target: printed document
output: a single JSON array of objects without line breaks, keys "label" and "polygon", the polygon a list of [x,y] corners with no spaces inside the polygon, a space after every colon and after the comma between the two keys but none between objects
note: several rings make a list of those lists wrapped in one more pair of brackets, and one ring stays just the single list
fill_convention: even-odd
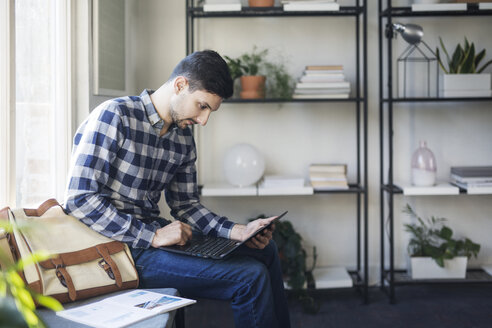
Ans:
[{"label": "printed document", "polygon": [[111,297],[92,303],[57,312],[57,315],[67,319],[94,327],[115,328],[124,327],[147,318],[195,303],[195,300],[189,299],[157,293],[144,290],[136,290]]}]

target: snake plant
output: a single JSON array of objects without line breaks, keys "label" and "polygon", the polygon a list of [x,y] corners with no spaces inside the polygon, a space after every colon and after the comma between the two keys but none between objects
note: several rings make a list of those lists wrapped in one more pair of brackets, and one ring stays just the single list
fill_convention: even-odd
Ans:
[{"label": "snake plant", "polygon": [[492,63],[491,59],[479,68],[479,64],[484,58],[486,53],[485,49],[477,53],[473,42],[470,43],[465,37],[464,46],[458,44],[455,49],[453,55],[450,57],[441,38],[439,38],[441,47],[446,57],[448,68],[446,68],[440,55],[439,48],[436,48],[436,56],[440,66],[446,74],[477,74],[482,73],[485,68]]}]

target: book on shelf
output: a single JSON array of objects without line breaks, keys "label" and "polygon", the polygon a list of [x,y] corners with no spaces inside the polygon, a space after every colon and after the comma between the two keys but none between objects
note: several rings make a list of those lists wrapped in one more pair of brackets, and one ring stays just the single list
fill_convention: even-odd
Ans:
[{"label": "book on shelf", "polygon": [[455,167],[451,167],[450,171],[452,175],[454,175],[463,178],[491,178],[492,176],[492,166],[457,166]]},{"label": "book on shelf", "polygon": [[295,94],[346,94],[344,93],[349,94],[350,92],[350,88],[296,88],[294,91]]},{"label": "book on shelf", "polygon": [[315,172],[324,173],[339,173],[346,174],[347,172],[347,165],[345,164],[339,164],[331,163],[333,164],[325,163],[327,164],[321,163],[314,163],[309,165],[309,172],[312,173],[317,173]]},{"label": "book on shelf", "polygon": [[337,89],[344,88],[350,88],[350,84],[347,80],[342,82],[298,82],[295,87],[301,89],[305,88],[318,89],[322,89],[327,88],[325,89],[335,88],[339,88]]},{"label": "book on shelf", "polygon": [[157,293],[144,290],[134,290],[115,296],[106,298],[102,300],[73,308],[56,312],[58,316],[93,327],[112,328],[123,327],[159,314],[167,312],[195,303],[195,300]]},{"label": "book on shelf", "polygon": [[328,173],[322,172],[324,173],[318,172],[310,172],[309,177],[311,181],[345,181],[347,180],[346,175],[345,173]]},{"label": "book on shelf", "polygon": [[310,181],[312,186],[315,191],[319,191],[338,190],[345,190],[349,189],[349,187],[347,181]]},{"label": "book on shelf", "polygon": [[344,74],[344,71],[342,70],[305,70],[304,69],[303,74],[309,76],[313,75],[316,76],[323,75],[323,76],[327,75],[340,74]]},{"label": "book on shelf", "polygon": [[306,65],[305,67],[305,71],[343,71],[343,65]]},{"label": "book on shelf", "polygon": [[291,1],[283,3],[283,10],[286,11],[339,11],[341,6],[337,3],[332,1],[323,1]]},{"label": "book on shelf", "polygon": [[432,3],[434,4],[428,3],[430,4],[412,4],[411,8],[413,12],[422,11],[466,11],[467,9],[467,4],[465,3]]},{"label": "book on shelf", "polygon": [[236,0],[208,0],[204,3],[203,7],[203,11],[206,12],[218,12],[237,11],[241,11],[242,7],[240,1]]},{"label": "book on shelf", "polygon": [[293,93],[292,99],[346,99],[350,98],[348,93],[340,94],[297,94]]},{"label": "book on shelf", "polygon": [[451,174],[451,179],[454,181],[462,183],[476,184],[487,183],[492,183],[492,176],[480,177],[463,177],[455,174]]},{"label": "book on shelf", "polygon": [[342,73],[335,73],[333,74],[322,74],[308,75],[304,74],[299,78],[299,82],[311,82],[309,83],[316,82],[341,82],[345,81],[345,75]]}]

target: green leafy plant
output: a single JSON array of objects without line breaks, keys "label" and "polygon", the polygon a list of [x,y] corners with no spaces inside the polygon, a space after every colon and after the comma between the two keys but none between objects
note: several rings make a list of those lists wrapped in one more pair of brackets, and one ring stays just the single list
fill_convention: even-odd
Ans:
[{"label": "green leafy plant", "polygon": [[[0,326],[5,327],[41,327],[47,327],[42,320],[36,313],[36,303],[55,311],[63,310],[63,306],[55,299],[35,292],[28,288],[25,284],[19,273],[27,266],[40,261],[43,261],[52,257],[51,255],[45,252],[36,252],[27,257],[20,260],[16,263],[4,266],[0,272],[0,313],[8,313],[8,316],[1,315]],[[14,227],[10,223],[0,222],[0,229],[5,231],[11,233]],[[0,248],[0,263],[10,263],[5,255]],[[26,229],[26,227],[16,227],[19,229]]]},{"label": "green leafy plant", "polygon": [[438,48],[436,48],[436,56],[440,66],[446,74],[477,74],[482,72],[486,67],[492,63],[491,59],[479,68],[479,64],[484,58],[486,53],[485,49],[477,53],[473,42],[469,43],[465,36],[464,45],[458,44],[455,49],[453,55],[450,57],[442,40],[441,37],[439,38],[441,47],[446,57],[448,68],[445,67]]},{"label": "green leafy plant", "polygon": [[437,218],[433,216],[425,221],[416,214],[408,203],[402,212],[408,214],[417,219],[417,223],[405,224],[405,230],[411,234],[411,238],[408,245],[408,251],[411,257],[432,257],[440,267],[444,267],[444,260],[453,258],[457,256],[465,256],[469,258],[477,256],[480,249],[480,245],[473,242],[469,238],[461,239],[457,239],[453,238],[453,230],[444,224],[446,218]]},{"label": "green leafy plant", "polygon": [[229,67],[231,75],[233,79],[239,78],[240,76],[247,75],[256,75],[265,74],[265,63],[267,63],[266,57],[269,51],[266,49],[259,51],[255,45],[251,53],[245,53],[240,56],[236,58],[232,58],[228,56],[224,56]]},{"label": "green leafy plant", "polygon": [[269,98],[291,99],[294,84],[294,80],[287,70],[286,66],[281,60],[274,62],[268,59],[268,49],[260,50],[255,46],[251,52],[245,53],[235,59],[228,56],[224,56],[228,65],[231,75],[234,80],[242,76],[253,75],[263,75],[267,76],[267,94]]},{"label": "green leafy plant", "polygon": [[[305,250],[302,246],[302,238],[300,234],[296,232],[291,222],[287,220],[280,220],[275,225],[275,229],[273,233],[273,239],[277,245],[283,274],[288,286],[289,286],[300,302],[304,310],[308,313],[314,314],[319,311],[320,305],[308,293],[305,288],[305,285],[310,286],[312,282],[312,272],[316,265],[317,256],[316,247],[313,247],[313,262],[310,268],[307,268],[306,262],[307,258],[307,254]],[[261,218],[266,218],[263,214],[251,220]]]}]

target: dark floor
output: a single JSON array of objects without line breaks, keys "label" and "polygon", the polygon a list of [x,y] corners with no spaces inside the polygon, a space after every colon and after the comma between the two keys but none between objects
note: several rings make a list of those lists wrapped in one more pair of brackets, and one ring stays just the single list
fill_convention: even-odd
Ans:
[{"label": "dark floor", "polygon": [[[393,328],[404,327],[431,327],[435,328],[448,327],[459,327],[488,328],[492,327],[492,285],[420,285],[416,286],[400,286],[396,288],[397,304],[389,304],[387,296],[378,287],[370,288],[370,304],[363,305],[361,299],[354,289],[327,290],[315,297],[321,306],[320,311],[315,315],[305,314],[299,303],[291,297],[289,299],[292,327],[346,328],[355,327],[374,328],[389,327]],[[232,312],[226,302],[204,300],[200,300],[197,304],[186,309],[186,328],[215,328],[233,327]]]}]

